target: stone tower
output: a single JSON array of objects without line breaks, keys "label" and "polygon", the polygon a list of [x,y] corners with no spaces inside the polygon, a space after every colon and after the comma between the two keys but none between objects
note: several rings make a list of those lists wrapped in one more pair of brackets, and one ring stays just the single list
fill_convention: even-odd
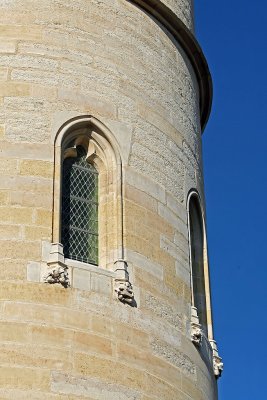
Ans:
[{"label": "stone tower", "polygon": [[194,36],[193,0],[5,0],[0,2],[0,242],[0,399],[71,400],[213,400],[217,399],[216,378],[221,374],[222,366],[213,337],[206,238],[201,147],[201,135],[209,115],[212,93],[210,74],[203,54]]}]

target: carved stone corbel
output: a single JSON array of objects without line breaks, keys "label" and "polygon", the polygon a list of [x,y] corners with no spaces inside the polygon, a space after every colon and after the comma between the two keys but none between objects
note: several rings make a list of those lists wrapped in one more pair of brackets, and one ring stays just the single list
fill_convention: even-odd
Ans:
[{"label": "carved stone corbel", "polygon": [[127,265],[126,261],[122,260],[119,260],[115,262],[115,291],[117,295],[119,300],[123,303],[130,304],[128,305],[134,306],[135,304],[133,289],[133,288],[129,280],[129,274],[127,270]]},{"label": "carved stone corbel", "polygon": [[216,378],[219,378],[221,375],[223,371],[223,364],[222,359],[219,355],[218,353],[217,344],[215,340],[210,340],[211,348],[212,346],[213,356],[213,362],[214,374]]},{"label": "carved stone corbel", "polygon": [[197,346],[199,346],[201,342],[203,334],[202,328],[201,327],[201,323],[200,325],[196,307],[192,306],[191,309],[191,339],[193,343]]},{"label": "carved stone corbel", "polygon": [[61,266],[54,269],[50,272],[44,277],[44,282],[47,283],[53,284],[58,283],[65,287],[69,287],[70,285],[68,274],[68,270],[67,266],[63,267]]},{"label": "carved stone corbel", "polygon": [[51,243],[51,249],[47,263],[47,268],[46,273],[43,277],[43,282],[51,284],[60,284],[66,288],[70,286],[70,283],[67,264],[66,266],[63,251],[63,245],[59,243]]}]

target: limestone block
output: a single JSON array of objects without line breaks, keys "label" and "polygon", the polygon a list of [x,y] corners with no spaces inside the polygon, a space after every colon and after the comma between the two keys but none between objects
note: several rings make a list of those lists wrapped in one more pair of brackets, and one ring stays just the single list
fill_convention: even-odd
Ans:
[{"label": "limestone block", "polygon": [[148,209],[152,211],[152,212],[156,212],[157,210],[157,200],[143,191],[139,190],[133,186],[129,185],[126,185],[125,190],[125,194],[126,198],[132,201],[137,204],[142,206],[146,209]]},{"label": "limestone block", "polygon": [[126,174],[125,181],[130,185],[150,195],[154,198],[162,202],[163,203],[165,203],[165,192],[163,188],[152,181],[145,176],[138,173],[131,169],[127,169],[125,172]]},{"label": "limestone block", "polygon": [[171,225],[179,232],[184,235],[185,238],[187,238],[188,232],[186,224],[181,220],[170,210],[165,206],[164,205],[159,203],[158,206],[158,211],[160,216],[168,221],[170,225]]},{"label": "limestone block", "polygon": [[8,72],[8,68],[6,67],[2,67],[1,65],[0,70],[0,80],[3,81],[7,80]]},{"label": "limestone block", "polygon": [[160,240],[160,247],[164,250],[179,262],[185,269],[189,262],[189,258],[188,256],[182,248],[181,250],[181,246],[177,246],[176,243],[173,242],[163,235],[161,235]]},{"label": "limestone block", "polygon": [[2,321],[1,323],[0,330],[0,338],[1,342],[23,342],[21,343],[29,342],[28,329],[27,324],[23,323],[7,322]]},{"label": "limestone block", "polygon": [[42,239],[43,240],[47,239],[47,240],[51,239],[51,228],[45,227],[39,227],[25,226],[24,231],[24,236],[26,240],[38,240]]},{"label": "limestone block", "polygon": [[101,316],[96,315],[92,315],[92,330],[97,333],[99,333],[102,335],[113,337],[115,327],[114,326],[111,319],[105,318]]},{"label": "limestone block", "polygon": [[176,387],[176,388],[163,379],[158,378],[151,374],[149,374],[147,378],[146,389],[146,393],[151,396],[154,396],[154,398],[159,399],[183,399],[181,391]]},{"label": "limestone block", "polygon": [[20,163],[20,174],[22,175],[35,176],[40,176],[46,178],[51,178],[53,173],[53,164],[49,162],[45,161],[33,160],[22,160]]},{"label": "limestone block", "polygon": [[43,56],[56,59],[62,59],[62,58],[77,62],[80,64],[90,65],[93,61],[93,57],[88,54],[82,53],[77,50],[66,47],[58,46],[47,43],[39,43],[23,42],[18,44],[18,50],[23,54],[27,54],[34,55]]},{"label": "limestone block", "polygon": [[168,366],[167,362],[145,351],[145,349],[140,350],[140,348],[137,348],[129,344],[121,343],[119,341],[117,348],[119,358],[124,358],[129,364],[133,366],[142,368],[161,379],[171,383],[173,386],[180,387],[181,375],[180,371],[176,367],[172,367]]},{"label": "limestone block", "polygon": [[[170,324],[180,331],[184,330],[183,329],[183,321],[182,314],[178,312],[169,304],[161,299],[160,300],[154,296],[150,294],[145,294],[144,298],[145,297],[143,306],[153,314],[154,314],[151,318],[155,318],[156,316]],[[180,341],[177,341],[177,346],[180,346]]]},{"label": "limestone block", "polygon": [[173,349],[173,347],[164,342],[160,341],[156,339],[152,342],[152,346],[154,353],[170,361],[180,369],[182,370],[185,375],[191,377],[191,379],[196,379],[196,367],[190,358],[185,354],[184,354],[179,350]]},{"label": "limestone block", "polygon": [[73,337],[73,331],[68,329],[51,326],[47,326],[29,325],[29,329],[32,340],[36,345],[45,345],[58,347],[65,348],[66,346],[70,346],[71,341]]},{"label": "limestone block", "polygon": [[176,275],[183,280],[188,287],[191,285],[190,278],[190,273],[189,268],[185,268],[185,264],[180,262],[181,261],[177,260],[175,262],[175,267]]},{"label": "limestone block", "polygon": [[27,266],[27,280],[33,282],[40,282],[40,278],[41,268],[40,263],[34,262],[30,262]]},{"label": "limestone block", "polygon": [[16,175],[18,171],[18,160],[14,159],[9,159],[1,158],[0,161],[0,173],[4,175]]},{"label": "limestone block", "polygon": [[16,39],[21,40],[22,38],[26,40],[41,40],[42,34],[42,30],[41,26],[35,25],[32,26],[28,25],[15,25],[12,24],[8,25],[0,25],[0,36],[12,39]]},{"label": "limestone block", "polygon": [[5,206],[7,207],[0,207],[0,219],[4,222],[10,222],[18,224],[31,224],[33,220],[33,211],[31,208],[25,207],[9,207]]},{"label": "limestone block", "polygon": [[65,373],[54,372],[52,376],[52,389],[54,392],[63,393],[69,396],[71,395],[76,396],[81,396],[87,398],[92,398],[100,400],[112,399],[123,400],[137,400],[138,392],[126,387],[116,384],[117,383],[107,385],[105,381],[99,379],[87,377],[77,377],[68,375]]},{"label": "limestone block", "polygon": [[34,346],[30,343],[28,344],[7,343],[3,344],[0,344],[1,356],[2,363],[7,364],[14,365],[26,368],[32,367],[43,368],[49,368],[54,370],[58,370],[62,369],[65,371],[71,370],[71,364],[69,360],[70,354],[66,347],[64,353],[59,347],[59,349],[54,346],[49,347],[47,346],[45,347],[36,345]]},{"label": "limestone block", "polygon": [[74,333],[73,344],[76,350],[91,353],[97,353],[99,354],[111,356],[113,352],[112,347],[112,341],[106,338],[93,334],[86,332],[81,332],[77,331],[75,332]]},{"label": "limestone block", "polygon": [[68,102],[82,105],[85,110],[90,110],[92,114],[96,112],[97,114],[99,113],[104,116],[113,117],[116,115],[116,108],[113,104],[100,100],[97,95],[89,92],[83,93],[77,91],[69,90],[64,88],[59,90],[58,95],[59,99]]},{"label": "limestone block", "polygon": [[0,280],[5,281],[22,281],[26,279],[26,265],[27,261],[26,260],[14,259],[7,259],[5,260],[1,260],[0,267]]},{"label": "limestone block", "polygon": [[131,125],[124,122],[111,120],[109,118],[106,123],[109,128],[114,134],[114,135],[118,141],[121,151],[122,160],[123,164],[127,165],[130,153],[131,142],[132,136],[132,127]]},{"label": "limestone block", "polygon": [[50,373],[48,370],[39,368],[20,368],[12,366],[0,366],[0,383],[1,387],[13,388],[16,387],[19,381],[19,387],[25,390],[29,389],[48,390],[50,382]]},{"label": "limestone block", "polygon": [[[24,190],[18,191],[11,191],[10,194],[10,204],[13,205],[17,206],[34,207],[46,209],[50,209],[51,208],[52,198],[51,193],[44,193],[28,192],[27,190],[23,191]],[[0,194],[0,198],[1,204],[5,204],[1,199],[1,192]]]},{"label": "limestone block", "polygon": [[116,382],[116,384],[122,385],[131,389],[139,390],[145,387],[146,374],[142,371],[138,369],[128,366],[125,369],[125,365],[119,362],[90,355],[82,353],[76,353],[74,356],[74,368],[75,372],[84,376],[94,377],[111,383]]},{"label": "limestone block", "polygon": [[21,227],[19,226],[14,225],[10,225],[4,224],[6,225],[0,225],[0,239],[21,239]]},{"label": "limestone block", "polygon": [[171,290],[179,297],[183,297],[185,292],[185,284],[183,280],[179,278],[176,274],[176,269],[170,265],[166,265],[164,271],[164,281],[165,283],[169,288]]},{"label": "limestone block", "polygon": [[37,70],[29,70],[14,68],[11,73],[11,79],[20,81],[25,82],[51,86],[60,86],[68,88],[76,89],[79,85],[79,79],[68,75],[61,74],[59,73],[55,75],[54,72]]},{"label": "limestone block", "polygon": [[9,192],[5,190],[4,191],[0,190],[0,201],[1,205],[5,205],[9,203]]},{"label": "limestone block", "polygon": [[1,153],[5,154],[7,158],[23,159],[27,158],[33,160],[38,159],[53,161],[53,148],[46,144],[34,143],[35,144],[29,143],[14,143],[0,142],[0,147]]},{"label": "limestone block", "polygon": [[108,296],[111,296],[112,292],[112,283],[111,278],[106,276],[95,273],[91,273],[91,291],[101,293]]},{"label": "limestone block", "polygon": [[39,260],[40,258],[40,243],[35,241],[30,241],[26,242],[11,240],[1,240],[0,243],[0,257],[3,258],[15,258],[27,260]]},{"label": "limestone block", "polygon": [[73,268],[73,282],[72,284],[74,288],[77,288],[82,290],[86,290],[90,291],[91,285],[91,279],[90,272],[83,269],[75,268]]},{"label": "limestone block", "polygon": [[167,193],[167,207],[173,212],[186,224],[187,224],[187,213],[185,205],[180,203],[177,199],[172,196],[171,194]]},{"label": "limestone block", "polygon": [[163,280],[163,267],[160,265],[147,259],[147,258],[140,254],[129,249],[127,249],[127,258],[131,260],[134,264],[148,272],[154,276],[161,280]]},{"label": "limestone block", "polygon": [[138,105],[138,111],[141,117],[147,122],[151,123],[154,127],[168,135],[179,147],[182,147],[182,137],[178,130],[173,126],[173,124],[168,121],[166,117],[165,118],[160,114],[162,113],[156,113],[152,108],[148,108],[142,103]]},{"label": "limestone block", "polygon": [[0,92],[2,96],[28,96],[30,92],[30,88],[29,84],[25,83],[13,82],[0,83]]},{"label": "limestone block", "polygon": [[193,381],[188,378],[183,376],[182,379],[182,389],[184,393],[185,393],[192,398],[195,398],[200,400],[204,400],[205,398],[199,387],[199,385],[197,385],[197,382]]},{"label": "limestone block", "polygon": [[[23,400],[28,400],[29,398],[33,398],[36,400],[74,400],[74,399],[67,396],[54,394],[46,392],[46,391],[41,392],[38,390],[33,388],[31,389],[27,389],[26,391],[22,389],[18,389],[4,388],[0,390],[0,395],[1,395],[3,399],[8,400],[18,399]],[[90,400],[94,400],[95,399],[91,399],[87,398]],[[83,400],[81,399],[77,398],[79,399],[77,400]]]},{"label": "limestone block", "polygon": [[[68,306],[72,303],[72,296],[70,292],[59,286],[48,285],[40,284],[36,285],[36,283],[28,282],[2,282],[0,290],[0,300],[8,300],[12,299],[14,301],[27,301],[31,303],[51,304],[55,305]],[[30,257],[28,254],[28,260]]]},{"label": "limestone block", "polygon": [[34,217],[36,225],[47,227],[51,227],[52,213],[50,210],[38,209],[36,209]]},{"label": "limestone block", "polygon": [[51,242],[47,241],[43,240],[45,241],[42,241],[42,261],[43,261],[47,262],[49,258],[51,250]]},{"label": "limestone block", "polygon": [[28,323],[33,323],[36,325],[45,323],[51,326],[56,325],[65,328],[77,329],[86,331],[91,330],[91,314],[87,312],[81,312],[68,308],[53,304],[48,305],[44,304],[36,304],[32,302],[10,302],[5,302],[4,313],[6,319],[20,322],[25,321]]},{"label": "limestone block", "polygon": [[119,341],[123,343],[133,344],[139,348],[141,348],[141,346],[144,350],[149,350],[149,337],[148,333],[141,329],[140,326],[136,327],[133,327],[126,323],[124,323],[118,322],[114,328],[114,333],[115,341]]},{"label": "limestone block", "polygon": [[32,98],[46,99],[52,102],[53,101],[55,101],[57,97],[57,92],[56,88],[49,88],[42,85],[35,84],[31,84],[30,94]]},{"label": "limestone block", "polygon": [[52,265],[57,264],[63,265],[65,264],[65,260],[63,250],[63,245],[60,243],[52,243],[50,244],[50,248],[49,255],[47,261],[48,265]]},{"label": "limestone block", "polygon": [[1,64],[5,66],[9,66],[13,68],[19,67],[22,68],[35,68],[40,69],[46,71],[52,71],[56,70],[58,66],[58,62],[56,60],[52,60],[48,58],[42,57],[34,57],[21,54],[17,54],[15,55],[1,56]]},{"label": "limestone block", "polygon": [[170,298],[171,294],[171,293],[168,289],[164,283],[163,279],[159,279],[141,268],[134,266],[134,278],[135,276],[134,283],[136,288],[136,285],[139,289],[140,287],[141,294],[145,291],[159,298],[164,299],[171,301],[174,299]]}]

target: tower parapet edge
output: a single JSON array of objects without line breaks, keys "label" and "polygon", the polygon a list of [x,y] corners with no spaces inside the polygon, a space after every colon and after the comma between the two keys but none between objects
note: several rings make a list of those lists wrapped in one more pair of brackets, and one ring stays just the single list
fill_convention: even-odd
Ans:
[{"label": "tower parapet edge", "polygon": [[[211,110],[213,89],[212,85],[212,81],[207,62],[201,48],[192,32],[190,30],[184,19],[180,19],[178,15],[173,10],[166,5],[166,2],[155,0],[128,0],[142,8],[158,21],[171,35],[182,47],[183,51],[185,51],[194,70],[198,84],[200,109],[200,119],[202,130],[203,132],[207,123]],[[191,18],[189,19],[193,25],[193,14],[191,13]],[[179,7],[180,13],[183,9],[183,7]],[[193,6],[191,4],[190,9],[192,11]],[[187,4],[187,1],[182,4]]]},{"label": "tower parapet edge", "polygon": [[192,1],[62,0],[15,0],[0,4],[0,74],[2,99],[0,103],[0,276],[0,328],[1,370],[0,397],[8,399],[21,398],[51,399],[168,400],[217,400],[216,378],[221,374],[222,365],[213,336],[209,285],[201,147],[201,133],[208,118],[211,102],[211,80],[204,56],[193,35]]},{"label": "tower parapet edge", "polygon": [[[144,2],[150,3],[153,8],[157,8],[157,4],[162,3],[180,19],[187,27],[189,29],[193,32],[194,30],[194,0],[162,0],[158,1],[156,0],[154,1],[144,0]],[[154,3],[153,5],[151,4]]]}]

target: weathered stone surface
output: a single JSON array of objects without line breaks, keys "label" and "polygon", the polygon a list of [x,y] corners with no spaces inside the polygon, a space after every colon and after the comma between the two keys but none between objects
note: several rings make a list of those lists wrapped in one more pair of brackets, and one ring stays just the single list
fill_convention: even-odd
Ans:
[{"label": "weathered stone surface", "polygon": [[[0,358],[0,399],[71,400],[216,400],[216,384],[209,365],[205,363],[190,340],[191,298],[187,196],[190,189],[197,189],[203,201],[203,186],[198,82],[192,66],[183,49],[159,23],[131,1],[117,0],[0,0]],[[64,259],[63,251],[57,267],[68,270],[70,286],[63,287],[57,280],[50,284],[43,282],[43,272],[48,270],[52,242],[60,246],[61,180],[63,151],[62,142],[67,145],[74,129],[80,132],[76,139],[86,133],[95,147],[86,153],[99,172],[99,233],[99,266]],[[191,0],[161,0],[193,32],[193,5]],[[135,301],[130,305],[119,301],[116,295],[115,270],[118,263],[123,266],[120,283],[123,288],[131,282]]]},{"label": "weathered stone surface", "polygon": [[154,353],[164,358],[176,366],[183,371],[183,372],[186,376],[190,376],[196,379],[196,367],[186,354],[184,354],[179,350],[175,349],[171,346],[166,343],[162,342],[158,340],[154,340],[152,343],[152,347],[154,351]]},{"label": "weathered stone surface", "polygon": [[123,386],[105,382],[97,379],[80,377],[81,376],[68,376],[67,374],[54,372],[52,376],[52,390],[56,392],[69,395],[80,396],[88,397],[100,400],[105,400],[109,398],[115,398],[119,400],[136,400],[140,398],[140,395],[135,391]]}]

